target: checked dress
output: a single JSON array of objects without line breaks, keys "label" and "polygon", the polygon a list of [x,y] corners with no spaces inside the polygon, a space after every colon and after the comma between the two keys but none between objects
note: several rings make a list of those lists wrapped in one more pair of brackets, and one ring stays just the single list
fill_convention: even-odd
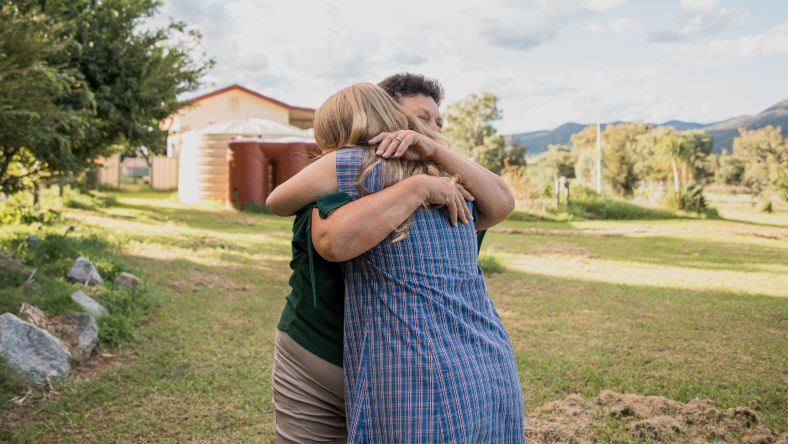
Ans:
[{"label": "checked dress", "polygon": [[[451,227],[444,208],[422,209],[415,211],[406,239],[393,243],[387,239],[366,253],[343,264],[345,287],[344,358],[346,406],[349,443],[525,443],[524,401],[511,342],[488,294],[482,271],[478,265],[478,246],[473,222]],[[359,198],[358,173],[364,159],[365,148],[347,148],[337,152],[336,165],[339,192],[346,192],[354,200]],[[364,187],[372,193],[385,187],[381,162],[365,179]]]}]

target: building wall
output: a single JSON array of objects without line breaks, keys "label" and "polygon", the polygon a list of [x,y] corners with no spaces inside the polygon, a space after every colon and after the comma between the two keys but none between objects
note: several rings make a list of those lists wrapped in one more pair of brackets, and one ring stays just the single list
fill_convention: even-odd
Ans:
[{"label": "building wall", "polygon": [[216,123],[249,118],[262,118],[289,125],[289,109],[237,90],[232,90],[225,93],[203,99],[193,106],[186,107],[178,113],[176,126],[179,133],[203,128]]}]

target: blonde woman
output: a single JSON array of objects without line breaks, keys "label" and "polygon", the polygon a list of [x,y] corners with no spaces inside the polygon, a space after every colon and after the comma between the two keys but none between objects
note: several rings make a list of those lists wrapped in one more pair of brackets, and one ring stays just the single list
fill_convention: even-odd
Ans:
[{"label": "blonde woman", "polygon": [[[431,206],[419,209],[393,231],[387,240],[342,265],[345,293],[344,355],[345,399],[349,442],[525,442],[523,397],[510,340],[489,297],[477,259],[478,250],[475,229],[490,226],[502,219],[501,205],[490,205],[485,213],[482,202],[498,202],[493,190],[474,189],[488,171],[466,162],[448,150],[444,140],[403,109],[378,86],[363,83],[344,89],[327,100],[315,116],[315,136],[326,155],[276,190],[270,197],[298,208],[315,200],[318,195],[335,191],[347,193],[353,200],[415,177],[444,177],[450,186],[460,172],[465,185],[480,205],[477,222],[451,226],[443,208]],[[387,141],[389,145],[408,141],[416,155],[368,142]],[[388,160],[377,156],[378,149],[384,155],[394,153]],[[316,250],[322,254],[320,241],[314,238]],[[415,159],[424,158],[442,159],[441,163]]]}]

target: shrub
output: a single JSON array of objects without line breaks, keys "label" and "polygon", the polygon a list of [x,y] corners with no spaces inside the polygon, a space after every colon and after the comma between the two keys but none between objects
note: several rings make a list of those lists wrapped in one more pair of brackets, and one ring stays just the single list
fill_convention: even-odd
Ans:
[{"label": "shrub", "polygon": [[767,213],[771,213],[773,212],[773,208],[772,201],[769,199],[764,197],[759,203],[758,207],[758,211],[760,212]]},{"label": "shrub", "polygon": [[55,209],[51,208],[42,208],[33,204],[33,198],[31,194],[21,192],[8,197],[4,202],[0,202],[0,224],[4,225],[19,224],[29,225],[34,223],[51,224],[61,220],[61,213]]},{"label": "shrub", "polygon": [[135,323],[155,304],[145,288],[119,288],[105,293],[97,298],[108,308],[108,314],[99,318],[99,338],[102,344],[115,347],[134,338],[133,328]]},{"label": "shrub", "polygon": [[648,219],[665,219],[679,217],[676,215],[666,211],[644,207],[626,201],[605,197],[600,195],[590,188],[575,183],[571,188],[571,204],[563,210],[574,216],[590,219],[625,220]]},{"label": "shrub", "polygon": [[69,208],[89,210],[111,206],[116,204],[116,199],[112,196],[107,196],[92,192],[92,191],[83,192],[70,188],[66,188],[63,199],[63,205]]},{"label": "shrub", "polygon": [[489,254],[481,254],[479,257],[479,264],[485,274],[489,274],[500,273],[504,272],[506,268],[501,260],[496,256]]}]

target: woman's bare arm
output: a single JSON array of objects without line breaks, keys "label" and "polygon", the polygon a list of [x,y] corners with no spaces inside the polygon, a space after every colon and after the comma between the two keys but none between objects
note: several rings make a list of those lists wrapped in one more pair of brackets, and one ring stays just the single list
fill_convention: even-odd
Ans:
[{"label": "woman's bare arm", "polygon": [[460,174],[463,186],[474,196],[478,211],[476,226],[479,230],[489,228],[504,220],[513,210],[515,205],[513,194],[504,180],[494,173],[472,161],[461,156],[452,150],[415,131],[409,130],[403,130],[395,132],[382,133],[369,141],[370,144],[379,144],[376,153],[385,158],[402,156],[414,160],[418,159],[431,160],[439,164],[451,174]]},{"label": "woman's bare arm", "polygon": [[452,225],[456,225],[456,219],[466,224],[470,216],[462,212],[468,208],[465,204],[464,190],[452,182],[449,178],[420,175],[416,175],[405,179],[385,189],[344,205],[336,210],[326,219],[319,218],[318,209],[313,210],[311,231],[313,244],[317,252],[327,260],[336,262],[349,260],[362,254],[381,242],[423,204],[446,205]]}]

